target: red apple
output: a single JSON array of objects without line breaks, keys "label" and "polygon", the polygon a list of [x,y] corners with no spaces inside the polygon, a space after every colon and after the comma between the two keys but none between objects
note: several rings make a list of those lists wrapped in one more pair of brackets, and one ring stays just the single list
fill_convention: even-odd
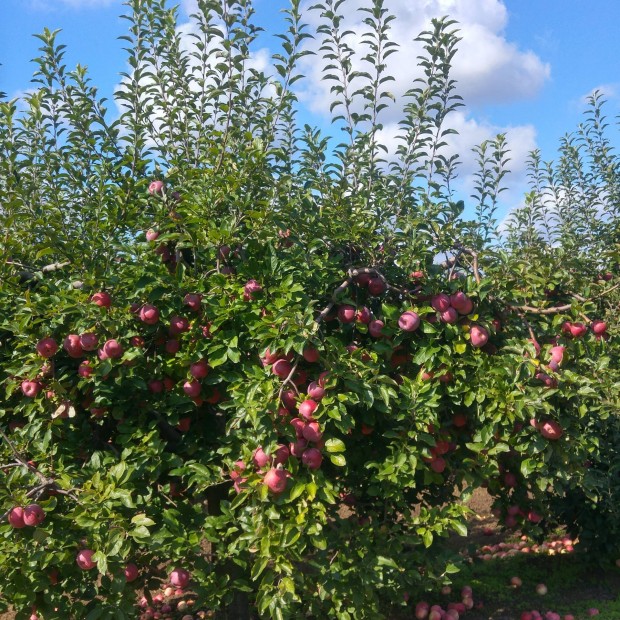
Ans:
[{"label": "red apple", "polygon": [[26,380],[21,383],[21,389],[24,395],[30,398],[34,398],[41,392],[42,388],[41,382],[36,381]]},{"label": "red apple", "polygon": [[594,320],[591,325],[592,332],[597,335],[601,335],[605,333],[607,329],[607,326],[605,322],[601,320]]},{"label": "red apple", "polygon": [[111,296],[106,292],[98,292],[93,294],[91,298],[91,302],[101,307],[109,308],[111,305]]},{"label": "red apple", "polygon": [[302,434],[305,439],[311,442],[317,442],[321,440],[323,434],[320,429],[320,425],[317,421],[307,423],[302,430]]},{"label": "red apple", "polygon": [[478,348],[483,347],[488,341],[489,337],[489,333],[485,328],[478,325],[473,325],[470,330],[470,340],[473,347]]},{"label": "red apple", "polygon": [[166,352],[171,355],[175,355],[179,352],[180,348],[180,344],[179,340],[175,339],[170,339],[165,342],[164,348]]},{"label": "red apple", "polygon": [[190,327],[189,321],[184,317],[178,316],[174,316],[170,318],[169,334],[173,336],[189,331]]},{"label": "red apple", "polygon": [[307,392],[308,396],[312,399],[316,401],[320,401],[324,397],[325,393],[325,388],[321,386],[316,382],[312,382],[308,385]]},{"label": "red apple", "polygon": [[194,293],[189,293],[185,295],[185,296],[183,301],[184,305],[188,306],[192,311],[197,312],[201,309],[201,303],[202,295]]},{"label": "red apple", "polygon": [[260,469],[264,468],[271,460],[270,456],[265,453],[262,447],[258,447],[254,452],[253,457],[253,461],[257,468]]},{"label": "red apple", "polygon": [[563,433],[563,430],[559,423],[553,420],[547,420],[540,425],[539,429],[542,436],[550,440],[556,440],[562,437]]},{"label": "red apple", "polygon": [[271,468],[265,475],[263,479],[264,484],[268,487],[269,491],[275,494],[280,494],[286,489],[287,481],[287,471],[283,469]]},{"label": "red apple", "polygon": [[384,322],[380,320],[372,320],[369,324],[369,328],[368,330],[370,335],[374,338],[379,338],[383,336],[382,331],[384,326]]},{"label": "red apple", "polygon": [[440,312],[440,320],[445,323],[449,324],[453,324],[457,322],[458,318],[458,313],[453,307],[449,307],[445,311]]},{"label": "red apple", "polygon": [[190,373],[195,379],[199,379],[204,378],[208,375],[209,371],[209,366],[206,360],[201,360],[191,364],[190,369]]},{"label": "red apple", "polygon": [[53,356],[58,350],[58,344],[52,337],[47,337],[42,339],[37,343],[36,348],[38,354],[45,358],[49,358]]},{"label": "red apple", "polygon": [[199,396],[201,389],[201,383],[197,380],[190,381],[186,381],[183,385],[183,391],[191,398],[195,398]]},{"label": "red apple", "polygon": [[307,420],[312,420],[313,414],[317,410],[318,405],[315,401],[310,399],[307,399],[299,405],[298,410],[300,415]]},{"label": "red apple", "polygon": [[98,336],[93,333],[84,333],[79,336],[79,343],[81,347],[84,351],[93,351],[97,349],[98,345]]},{"label": "red apple", "polygon": [[157,394],[163,392],[164,388],[164,386],[163,381],[155,379],[153,379],[148,382],[148,389],[153,393]]},{"label": "red apple", "polygon": [[338,319],[343,323],[351,323],[355,321],[356,315],[356,310],[354,306],[348,305],[341,305],[338,309]]},{"label": "red apple", "polygon": [[92,559],[95,552],[89,549],[84,549],[79,551],[76,557],[76,562],[79,568],[83,570],[90,570],[96,567],[96,562]]},{"label": "red apple", "polygon": [[588,328],[582,323],[572,323],[569,328],[571,336],[575,338],[579,338],[586,334]]},{"label": "red apple", "polygon": [[150,304],[146,304],[141,307],[139,313],[139,317],[141,321],[147,324],[152,325],[156,324],[159,320],[159,311],[154,305]]},{"label": "red apple", "polygon": [[278,359],[273,363],[272,370],[273,374],[274,374],[280,378],[284,379],[288,377],[292,370],[292,364],[288,360],[284,359]]},{"label": "red apple", "polygon": [[427,602],[422,601],[417,604],[415,608],[415,618],[418,620],[426,620],[428,617],[430,606]]},{"label": "red apple", "polygon": [[190,573],[186,570],[182,568],[178,567],[171,571],[169,578],[171,585],[177,588],[183,589],[189,584],[190,580]]},{"label": "red apple", "polygon": [[385,282],[381,278],[377,277],[372,277],[368,283],[368,290],[371,296],[380,296],[386,291],[387,287]]},{"label": "red apple", "polygon": [[108,358],[115,359],[120,358],[123,354],[123,350],[122,346],[118,341],[114,339],[110,339],[104,343],[103,351]]},{"label": "red apple", "polygon": [[322,455],[320,451],[316,448],[308,448],[303,452],[302,457],[302,463],[312,470],[315,470],[320,468],[322,461]]},{"label": "red apple", "polygon": [[28,504],[24,509],[24,522],[26,525],[35,526],[42,522],[45,517],[45,513],[39,504]]},{"label": "red apple", "polygon": [[305,360],[309,363],[315,363],[319,361],[320,357],[319,351],[314,347],[308,345],[304,348],[303,352],[303,356]]},{"label": "red apple", "polygon": [[542,596],[547,594],[548,590],[546,585],[542,583],[538,584],[537,584],[535,589],[537,594]]},{"label": "red apple", "polygon": [[443,293],[435,295],[431,298],[431,305],[436,311],[440,312],[444,312],[451,307],[450,301],[450,297]]},{"label": "red apple", "polygon": [[128,563],[124,569],[124,573],[126,582],[133,582],[138,578],[139,574],[139,570],[136,564],[132,563]]},{"label": "red apple", "polygon": [[11,526],[16,529],[20,529],[26,526],[24,519],[24,510],[21,506],[17,506],[10,510],[8,517],[8,521]]},{"label": "red apple", "polygon": [[290,451],[288,446],[282,444],[278,444],[274,454],[274,465],[282,464],[283,465],[286,463],[290,455]]},{"label": "red apple", "polygon": [[412,311],[405,311],[399,318],[398,322],[399,328],[404,331],[411,332],[417,330],[420,324],[420,318],[418,314]]},{"label": "red apple", "polygon": [[70,357],[77,358],[82,357],[83,351],[80,341],[80,336],[76,334],[69,334],[64,340],[63,344],[63,348],[66,350]]},{"label": "red apple", "polygon": [[149,184],[148,189],[148,193],[151,195],[162,195],[164,190],[164,182],[160,180],[154,180]]},{"label": "red apple", "polygon": [[356,312],[356,320],[361,323],[366,324],[370,323],[372,316],[371,311],[365,306]]},{"label": "red apple", "polygon": [[80,363],[78,370],[78,374],[80,377],[87,378],[91,376],[94,372],[94,368],[90,364],[90,360],[85,360]]}]

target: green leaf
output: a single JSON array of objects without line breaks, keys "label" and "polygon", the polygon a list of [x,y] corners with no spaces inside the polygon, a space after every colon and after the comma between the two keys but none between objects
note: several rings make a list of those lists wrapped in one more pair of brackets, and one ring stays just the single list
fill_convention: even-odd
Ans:
[{"label": "green leaf", "polygon": [[327,452],[333,453],[344,452],[346,449],[344,442],[339,439],[335,438],[329,438],[325,443],[325,448]]},{"label": "green leaf", "polygon": [[330,461],[335,465],[339,467],[343,467],[346,465],[346,461],[345,457],[341,454],[331,454],[330,457]]}]

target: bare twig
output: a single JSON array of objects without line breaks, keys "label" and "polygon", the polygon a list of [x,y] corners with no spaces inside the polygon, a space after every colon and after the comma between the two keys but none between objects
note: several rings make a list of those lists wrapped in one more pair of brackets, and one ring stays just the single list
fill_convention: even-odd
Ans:
[{"label": "bare twig", "polygon": [[71,264],[70,261],[66,261],[53,263],[44,266],[39,269],[33,268],[29,268],[21,263],[9,259],[6,263],[22,268],[18,273],[21,280],[27,281],[36,279],[36,272],[49,273],[60,270]]}]

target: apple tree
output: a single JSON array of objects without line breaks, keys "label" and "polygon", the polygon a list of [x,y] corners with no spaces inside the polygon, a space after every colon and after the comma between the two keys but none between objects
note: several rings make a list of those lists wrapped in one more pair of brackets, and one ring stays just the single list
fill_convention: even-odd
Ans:
[{"label": "apple tree", "polygon": [[[0,266],[0,470],[0,573],[4,587],[0,603],[27,618],[151,618],[187,608],[157,610],[153,592],[165,587],[171,596],[191,592],[199,618],[216,612],[234,617],[386,618],[404,614],[417,595],[449,580],[461,561],[443,544],[450,534],[466,534],[468,495],[484,485],[504,526],[540,535],[559,521],[588,532],[593,523],[572,509],[584,493],[591,508],[611,471],[604,461],[617,450],[617,373],[614,361],[618,161],[606,147],[599,99],[575,143],[568,138],[557,167],[531,154],[532,191],[500,237],[495,215],[509,159],[505,135],[479,145],[476,190],[467,207],[452,188],[460,160],[447,149],[450,113],[462,104],[449,69],[458,46],[457,25],[448,18],[437,19],[419,36],[421,77],[403,99],[398,147],[392,154],[381,141],[382,113],[391,102],[387,58],[399,52],[390,40],[391,15],[382,0],[364,6],[362,47],[356,48],[339,12],[342,2],[319,2],[320,28],[311,33],[293,0],[271,74],[259,71],[251,61],[258,32],[249,0],[199,0],[188,42],[178,28],[176,11],[161,0],[128,0],[127,70],[116,96],[119,113],[111,114],[82,66],[67,69],[57,32],[43,31],[32,91],[17,100],[0,101],[0,176],[3,262]],[[333,99],[331,109],[341,143],[300,122],[295,87],[310,36],[316,38]]]}]

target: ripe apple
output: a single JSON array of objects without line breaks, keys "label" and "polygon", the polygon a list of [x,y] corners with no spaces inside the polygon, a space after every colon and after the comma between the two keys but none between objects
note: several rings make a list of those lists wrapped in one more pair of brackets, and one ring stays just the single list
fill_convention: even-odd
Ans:
[{"label": "ripe apple", "polygon": [[297,438],[302,438],[303,436],[303,428],[305,427],[306,423],[305,421],[299,418],[294,418],[290,420],[290,425],[295,429]]},{"label": "ripe apple", "polygon": [[162,195],[164,188],[164,182],[160,180],[154,180],[149,184],[148,189],[148,193],[151,195]]},{"label": "ripe apple", "polygon": [[195,398],[199,396],[201,389],[201,383],[197,380],[190,381],[186,381],[183,385],[183,391],[191,398]]},{"label": "ripe apple", "polygon": [[572,323],[570,326],[570,333],[573,338],[579,338],[586,334],[588,328],[582,323]]},{"label": "ripe apple", "polygon": [[80,343],[80,339],[79,335],[75,334],[69,334],[64,340],[63,347],[71,357],[75,358],[79,358],[83,355],[83,351],[82,347]]},{"label": "ripe apple", "polygon": [[96,567],[96,562],[92,559],[95,552],[90,549],[84,549],[79,551],[76,557],[76,562],[79,568],[83,570],[90,570]]},{"label": "ripe apple", "polygon": [[470,332],[471,343],[473,347],[478,348],[483,347],[488,341],[489,337],[489,333],[485,328],[478,325],[472,325]]},{"label": "ripe apple", "polygon": [[431,306],[438,312],[444,312],[451,307],[450,298],[449,296],[443,293],[435,295],[431,298]]},{"label": "ripe apple", "polygon": [[411,332],[417,330],[420,324],[420,318],[418,314],[412,311],[405,311],[399,318],[398,322],[399,328],[404,331]]},{"label": "ripe apple", "polygon": [[183,589],[189,584],[190,578],[190,573],[186,570],[182,568],[178,567],[171,571],[169,578],[169,580],[172,586]]},{"label": "ripe apple", "polygon": [[458,318],[458,314],[455,308],[449,307],[445,311],[440,312],[440,320],[445,323],[449,324],[453,324],[457,322]]},{"label": "ripe apple", "polygon": [[442,620],[442,615],[443,615],[441,610],[436,608],[436,606],[433,606],[430,611],[428,615],[428,620]]},{"label": "ripe apple", "polygon": [[176,315],[170,318],[169,335],[174,336],[189,331],[190,327],[190,324],[187,318]]},{"label": "ripe apple", "polygon": [[261,469],[267,465],[271,461],[270,456],[265,453],[263,449],[259,446],[254,452],[253,457],[253,461],[257,468]]},{"label": "ripe apple", "polygon": [[307,420],[313,420],[313,413],[317,410],[318,404],[314,400],[308,399],[302,402],[299,406],[298,410],[300,415]]},{"label": "ripe apple", "polygon": [[307,423],[302,430],[302,434],[305,439],[311,442],[317,442],[321,440],[323,434],[317,421]]},{"label": "ripe apple", "polygon": [[93,333],[84,333],[79,336],[79,341],[81,348],[85,351],[94,351],[98,346],[98,336]]},{"label": "ripe apple", "polygon": [[282,393],[281,397],[281,401],[284,406],[287,410],[291,412],[297,410],[296,393],[292,390],[287,390]]},{"label": "ripe apple", "polygon": [[415,608],[415,618],[418,620],[426,620],[428,617],[430,606],[427,602],[422,601],[417,604]]},{"label": "ripe apple", "polygon": [[184,305],[188,306],[192,311],[197,312],[201,309],[201,303],[202,295],[195,293],[189,293],[185,295],[183,301]]},{"label": "ripe apple", "polygon": [[209,371],[209,366],[206,360],[201,360],[191,364],[190,369],[190,373],[195,379],[199,379],[204,378],[208,375]]},{"label": "ripe apple", "polygon": [[589,608],[587,611],[588,616],[592,617],[595,616],[599,615],[600,611],[596,608]]},{"label": "ripe apple", "polygon": [[148,389],[153,393],[157,394],[163,392],[164,388],[164,386],[163,381],[155,379],[153,379],[148,382]]},{"label": "ripe apple", "polygon": [[315,470],[320,468],[323,458],[321,452],[316,448],[308,448],[303,452],[302,457],[302,463],[312,470]]},{"label": "ripe apple", "polygon": [[145,304],[140,308],[139,315],[139,319],[146,324],[151,325],[156,324],[159,320],[159,311],[154,305],[150,304]]},{"label": "ripe apple", "polygon": [[91,298],[91,302],[101,307],[109,308],[111,305],[111,296],[106,292],[98,292],[93,294]]},{"label": "ripe apple", "polygon": [[384,326],[384,322],[380,320],[373,320],[369,322],[368,330],[370,335],[374,338],[379,338],[383,336],[382,331]]},{"label": "ripe apple", "polygon": [[178,339],[171,338],[166,341],[164,347],[166,352],[171,355],[175,355],[179,352],[180,348],[180,343]]},{"label": "ripe apple", "polygon": [[94,368],[90,364],[90,360],[85,360],[80,363],[78,370],[78,374],[80,377],[87,378],[91,376],[94,372]]},{"label": "ripe apple", "polygon": [[133,582],[138,578],[139,574],[139,569],[135,563],[128,563],[124,569],[124,573],[126,582]]},{"label": "ripe apple", "polygon": [[22,507],[18,506],[12,508],[8,515],[8,521],[11,526],[16,529],[20,529],[26,526],[24,519],[24,511]]},{"label": "ripe apple", "polygon": [[178,423],[175,428],[181,432],[186,433],[184,432],[188,432],[191,426],[191,418],[189,417],[183,417],[181,418],[180,418]]},{"label": "ripe apple", "polygon": [[593,333],[597,335],[601,335],[605,333],[607,329],[607,326],[605,322],[597,319],[592,322],[591,327]]},{"label": "ripe apple", "polygon": [[307,392],[308,396],[312,399],[316,401],[320,401],[324,397],[325,393],[325,388],[321,386],[316,382],[312,382],[308,385]]},{"label": "ripe apple", "polygon": [[356,312],[356,321],[360,323],[366,324],[370,323],[372,318],[372,314],[370,310],[365,306]]},{"label": "ripe apple", "polygon": [[288,446],[282,444],[278,444],[274,454],[274,465],[282,464],[283,465],[285,464],[290,456],[290,451]]},{"label": "ripe apple", "polygon": [[287,471],[284,469],[271,468],[265,475],[263,479],[264,484],[268,487],[269,491],[275,494],[280,494],[286,489],[287,481]]},{"label": "ripe apple", "polygon": [[347,304],[339,306],[337,315],[340,321],[345,324],[354,322],[356,317],[356,310],[354,306]]},{"label": "ripe apple", "polygon": [[386,284],[382,278],[376,277],[372,277],[368,282],[368,290],[371,295],[376,297],[381,295],[385,292],[387,288]]},{"label": "ripe apple", "polygon": [[430,465],[431,469],[437,473],[441,473],[445,470],[446,466],[446,460],[441,457],[436,457],[431,460]]},{"label": "ripe apple", "polygon": [[288,377],[292,370],[292,364],[288,360],[284,359],[278,359],[273,363],[272,370],[273,374],[274,374],[280,378],[284,379]]},{"label": "ripe apple", "polygon": [[527,517],[530,522],[535,523],[539,523],[542,519],[543,517],[535,511],[531,510],[530,512],[529,510]]},{"label": "ripe apple", "polygon": [[451,306],[457,310],[459,314],[464,315],[470,314],[473,310],[473,302],[464,292],[458,292],[450,296],[450,302]]},{"label": "ripe apple", "polygon": [[41,382],[36,381],[26,380],[21,383],[21,389],[24,395],[30,398],[34,398],[41,392],[42,388]]},{"label": "ripe apple", "polygon": [[295,442],[291,442],[289,445],[289,451],[291,455],[297,458],[301,458],[302,454],[306,449],[308,445],[308,441],[302,437],[298,438]]},{"label": "ripe apple", "polygon": [[307,345],[304,349],[302,354],[305,360],[309,363],[315,363],[319,361],[320,357],[319,351],[315,347]]},{"label": "ripe apple", "polygon": [[58,350],[58,345],[54,338],[47,337],[42,339],[37,343],[36,348],[38,354],[45,358],[49,358],[53,356]]},{"label": "ripe apple", "polygon": [[548,420],[539,425],[539,430],[542,436],[550,440],[557,440],[563,436],[563,430],[559,423],[553,420]]},{"label": "ripe apple", "polygon": [[110,339],[104,343],[103,351],[108,358],[115,359],[120,358],[123,354],[123,350],[122,346],[118,341],[114,339]]},{"label": "ripe apple", "polygon": [[510,579],[510,584],[515,587],[521,587],[522,585],[522,580],[517,576],[515,576]]}]

